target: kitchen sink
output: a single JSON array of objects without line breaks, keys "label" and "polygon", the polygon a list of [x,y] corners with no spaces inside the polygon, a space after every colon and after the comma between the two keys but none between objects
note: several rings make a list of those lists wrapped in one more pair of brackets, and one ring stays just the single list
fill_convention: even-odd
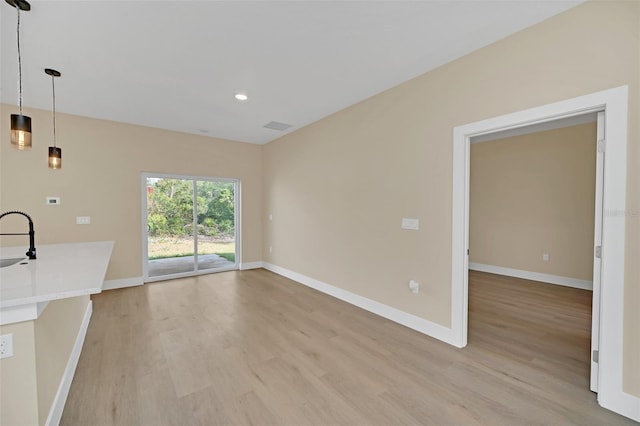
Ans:
[{"label": "kitchen sink", "polygon": [[20,258],[12,258],[0,259],[0,268],[11,266],[24,260],[26,260],[26,258],[22,257]]}]

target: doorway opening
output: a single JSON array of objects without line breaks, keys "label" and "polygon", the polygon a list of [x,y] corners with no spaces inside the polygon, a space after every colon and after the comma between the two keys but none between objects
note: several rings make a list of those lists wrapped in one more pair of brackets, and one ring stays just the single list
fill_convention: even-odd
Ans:
[{"label": "doorway opening", "polygon": [[604,154],[598,147],[598,140],[604,140],[604,112],[585,114],[470,138],[469,297],[470,337],[474,343],[482,346],[490,342],[493,349],[514,360],[537,360],[524,363],[524,369],[537,370],[536,378],[547,380],[564,377],[578,386],[577,392],[589,389],[597,391],[598,364],[592,360],[590,354],[598,349],[600,259],[593,247],[601,246],[602,204],[602,169]]},{"label": "doorway opening", "polygon": [[142,178],[143,198],[143,241],[144,281],[149,282],[201,274],[225,271],[236,269],[239,264],[239,203],[239,181],[232,179],[208,178],[158,174],[143,174]]},{"label": "doorway opening", "polygon": [[628,97],[628,85],[611,89],[456,127],[453,134],[452,253],[452,296],[451,343],[462,348],[467,345],[468,318],[469,211],[470,141],[473,137],[600,111],[604,111],[604,128],[606,136],[602,146],[605,153],[603,173],[602,240],[601,248],[594,247],[594,255],[599,253],[601,261],[600,278],[601,282],[600,297],[599,327],[592,327],[600,332],[593,341],[598,343],[599,351],[593,357],[598,366],[597,379],[598,401],[601,406],[630,417],[636,414],[636,400],[623,391],[623,364],[625,227]]}]

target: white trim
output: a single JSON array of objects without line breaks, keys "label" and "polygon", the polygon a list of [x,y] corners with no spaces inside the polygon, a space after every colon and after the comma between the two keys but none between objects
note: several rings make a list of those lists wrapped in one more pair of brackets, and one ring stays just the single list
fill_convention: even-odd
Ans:
[{"label": "white trim", "polygon": [[141,253],[143,276],[143,282],[149,277],[148,263],[148,232],[149,228],[148,221],[147,192],[147,178],[154,175],[144,172],[140,174],[141,202],[141,222],[142,226],[141,231]]},{"label": "white trim", "polygon": [[587,290],[593,290],[593,282],[588,280],[584,280],[573,278],[548,274],[529,271],[491,265],[469,262],[469,270],[472,270],[525,279],[535,281],[558,285]]},{"label": "white trim", "polygon": [[617,397],[619,401],[616,401],[616,409],[608,408],[617,413],[634,420],[640,423],[640,398],[629,394],[625,392],[621,392]]},{"label": "white trim", "polygon": [[[197,220],[198,212],[197,187],[197,183],[196,179],[191,181],[192,191],[192,219],[193,229],[194,235],[192,236],[193,252],[193,262],[194,270],[198,269],[199,262],[198,241]],[[146,258],[147,264],[149,261],[148,257]],[[148,208],[146,209],[148,214]],[[146,255],[148,256],[148,250]]]},{"label": "white trim", "polygon": [[137,286],[144,284],[143,277],[139,276],[141,277],[136,277],[120,279],[112,280],[105,280],[102,287],[102,291]]},{"label": "white trim", "polygon": [[85,338],[92,313],[92,301],[89,299],[84,316],[73,347],[56,393],[45,424],[46,426],[59,424],[66,401],[79,359]]},{"label": "white trim", "polygon": [[235,184],[234,193],[234,212],[235,244],[235,255],[234,262],[236,269],[240,269],[242,262],[242,183],[240,179],[234,179]]},{"label": "white trim", "polygon": [[460,346],[466,345],[468,312],[468,246],[469,156],[469,145],[472,137],[490,133],[592,112],[605,111],[605,123],[607,143],[607,151],[605,156],[604,179],[602,250],[599,371],[598,384],[598,401],[601,406],[619,413],[630,412],[624,402],[623,381],[624,284],[626,188],[628,97],[628,85],[615,88],[485,120],[456,127],[453,133],[452,253],[452,332]]},{"label": "white trim", "polygon": [[[595,354],[594,350],[599,352],[600,340],[600,312],[599,308],[601,304],[602,262],[601,256],[598,256],[596,247],[602,246],[603,212],[604,159],[604,151],[600,149],[601,144],[605,143],[606,132],[605,131],[605,111],[597,112],[597,134],[596,139],[597,143],[596,154],[594,219],[593,258],[593,268],[592,272],[593,284],[592,305],[591,338],[591,354]],[[590,390],[598,393],[599,364],[592,355],[590,363]]]},{"label": "white trim", "polygon": [[272,264],[264,262],[263,267],[270,271],[283,276],[304,285],[368,311],[412,329],[437,339],[450,344],[454,345],[451,333],[451,329],[381,303],[317,280]]},{"label": "white trim", "polygon": [[240,270],[246,270],[263,268],[264,266],[264,262],[260,261],[255,261],[257,262],[248,262],[240,264]]}]

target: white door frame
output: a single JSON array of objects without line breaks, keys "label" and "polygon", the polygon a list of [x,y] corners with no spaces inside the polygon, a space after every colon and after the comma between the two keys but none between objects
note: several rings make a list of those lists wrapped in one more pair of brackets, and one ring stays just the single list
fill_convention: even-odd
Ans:
[{"label": "white door frame", "polygon": [[594,230],[594,239],[593,244],[595,248],[593,255],[593,278],[591,344],[590,390],[598,393],[599,362],[598,357],[594,354],[599,353],[600,337],[599,331],[600,325],[601,282],[602,276],[602,260],[597,248],[602,246],[603,201],[604,167],[604,161],[606,140],[605,123],[605,111],[597,112],[596,159],[596,165],[595,176],[596,180],[595,193]]},{"label": "white door frame", "polygon": [[628,98],[628,85],[599,92],[455,127],[453,134],[452,252],[452,297],[451,342],[461,348],[467,345],[468,305],[469,195],[470,141],[472,137],[583,114],[590,112],[605,111],[606,149],[604,170],[603,201],[601,295],[599,354],[598,401],[603,407],[635,419],[640,418],[640,405],[637,398],[623,392],[623,331],[626,183]]},{"label": "white door frame", "polygon": [[[213,272],[219,272],[240,269],[242,248],[241,245],[242,236],[241,231],[241,180],[233,178],[224,178],[205,176],[182,175],[162,173],[141,172],[141,197],[142,241],[143,281],[145,283],[198,275],[209,274]],[[148,238],[147,231],[148,227],[147,216],[147,196],[146,192],[147,178],[154,177],[171,179],[231,182],[235,184],[234,199],[234,205],[235,237],[236,241],[235,248],[235,264],[229,267],[219,268],[212,270],[196,270],[184,273],[153,277],[149,277],[148,262]],[[194,257],[195,263],[197,266],[197,244],[194,232]],[[194,192],[194,207],[196,203],[196,195]],[[194,222],[195,220],[195,209],[194,211]]]}]

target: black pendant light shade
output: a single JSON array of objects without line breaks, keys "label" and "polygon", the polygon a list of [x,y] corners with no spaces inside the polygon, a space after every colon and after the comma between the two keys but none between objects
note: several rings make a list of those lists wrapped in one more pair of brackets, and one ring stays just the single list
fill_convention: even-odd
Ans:
[{"label": "black pendant light shade", "polygon": [[11,114],[11,143],[13,147],[19,150],[30,150],[32,145],[31,118],[21,114]]},{"label": "black pendant light shade", "polygon": [[54,69],[46,68],[45,73],[50,76],[52,80],[52,94],[53,106],[52,110],[53,124],[53,146],[48,148],[48,167],[51,169],[60,169],[62,166],[62,155],[61,148],[56,146],[56,113],[55,90],[55,78],[61,76],[60,72]]},{"label": "black pendant light shade", "polygon": [[49,147],[48,150],[49,154],[48,155],[48,164],[49,168],[54,169],[60,169],[62,166],[62,152],[61,148],[57,147]]},{"label": "black pendant light shade", "polygon": [[24,11],[29,11],[31,8],[30,3],[29,5],[28,1],[22,0],[6,0],[7,3],[13,7],[16,7]]},{"label": "black pendant light shade", "polygon": [[31,118],[22,114],[22,73],[20,43],[20,11],[28,11],[32,8],[26,0],[6,0],[7,3],[16,9],[17,15],[17,41],[18,63],[18,72],[19,102],[20,114],[11,114],[11,143],[13,147],[19,150],[30,150],[32,145]]}]

